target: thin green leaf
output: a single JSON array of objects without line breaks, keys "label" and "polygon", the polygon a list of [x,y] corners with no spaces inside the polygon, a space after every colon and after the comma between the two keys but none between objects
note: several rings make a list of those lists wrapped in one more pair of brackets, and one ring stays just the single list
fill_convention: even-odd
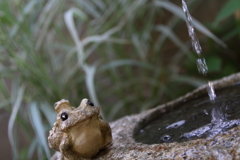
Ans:
[{"label": "thin green leaf", "polygon": [[132,66],[137,66],[152,70],[155,70],[154,66],[150,65],[150,64],[137,61],[128,59],[129,60],[118,60],[110,62],[104,65],[99,68],[99,72],[100,70],[101,72],[109,69],[118,67],[123,66],[129,65]]},{"label": "thin green leaf", "polygon": [[84,52],[84,48],[83,48],[84,46],[81,41],[78,37],[78,33],[76,28],[75,25],[74,21],[73,17],[74,19],[74,14],[75,14],[82,18],[83,19],[87,18],[86,17],[85,13],[80,10],[76,8],[72,8],[70,9],[66,12],[65,12],[64,16],[65,24],[66,24],[69,31],[75,43],[77,50],[76,48],[78,55],[77,53],[78,57],[78,63],[80,67],[84,62],[85,58]]},{"label": "thin green leaf", "polygon": [[[4,79],[3,78],[0,82],[0,89],[1,93],[4,97],[6,100],[9,96],[9,92],[7,88],[7,85]],[[0,71],[0,73],[1,73],[1,72]]]},{"label": "thin green leaf", "polygon": [[11,103],[10,99],[6,99],[0,102],[0,109],[4,107],[9,106]]},{"label": "thin green leaf", "polygon": [[55,14],[57,13],[59,5],[61,4],[61,1],[59,1],[53,0],[53,4],[52,5],[54,6],[51,6],[51,9],[46,16],[43,23],[42,28],[38,30],[38,37],[35,48],[37,49],[35,50],[38,50],[42,44],[44,39],[47,34],[47,31],[50,25],[53,20]]},{"label": "thin green leaf", "polygon": [[214,22],[215,24],[219,24],[218,23],[231,15],[236,11],[240,9],[240,1],[238,0],[230,0],[226,2],[224,6],[220,11],[217,16]]},{"label": "thin green leaf", "polygon": [[102,0],[93,0],[93,4],[94,2],[101,10],[105,10],[107,6],[105,4]]},{"label": "thin green leaf", "polygon": [[34,152],[38,145],[38,142],[36,137],[35,137],[30,146],[28,150],[28,156],[27,154],[28,159],[32,159]]},{"label": "thin green leaf", "polygon": [[101,35],[99,35],[89,36],[84,39],[83,40],[82,42],[83,46],[87,45],[89,43],[93,42],[97,43],[105,41],[107,41],[111,35],[117,32],[124,26],[124,22],[120,22],[117,26],[111,29],[110,29]]},{"label": "thin green leaf", "polygon": [[162,25],[158,25],[154,28],[159,31],[164,35],[162,40],[166,39],[165,38],[165,36],[169,37],[175,45],[179,47],[179,49],[181,49],[183,53],[189,52],[188,48],[186,46],[173,32],[169,27]]},{"label": "thin green leaf", "polygon": [[225,41],[226,41],[235,36],[238,34],[240,34],[240,27],[237,27],[235,28],[227,33],[228,34],[224,35],[225,36],[221,38]]},{"label": "thin green leaf", "polygon": [[172,79],[173,81],[178,82],[184,83],[194,86],[194,87],[198,87],[206,83],[206,81],[202,80],[187,76],[181,75],[177,75],[175,78],[175,75]]},{"label": "thin green leaf", "polygon": [[24,85],[21,85],[18,90],[18,91],[17,95],[16,100],[13,105],[12,107],[12,111],[9,119],[8,128],[8,135],[10,144],[12,148],[13,152],[14,159],[17,159],[18,155],[17,147],[15,141],[13,134],[13,131],[14,123],[16,119],[17,114],[21,105],[22,100],[23,98],[25,87]]},{"label": "thin green leaf", "polygon": [[11,30],[10,35],[10,37],[14,37],[18,31],[21,25],[26,17],[26,15],[30,13],[33,9],[34,7],[38,2],[36,1],[31,1],[24,7],[23,12],[18,18],[18,20],[16,24],[15,24]]},{"label": "thin green leaf", "polygon": [[146,57],[147,51],[144,50],[142,44],[140,42],[139,37],[138,39],[137,35],[133,35],[132,37],[132,41],[136,49],[137,49],[137,53],[142,61],[145,61]]},{"label": "thin green leaf", "polygon": [[[91,99],[97,106],[101,106],[98,100],[98,98],[96,92],[94,81],[94,77],[96,72],[96,66],[91,66],[85,65],[84,64],[83,69],[86,75],[85,76],[85,81],[89,95]],[[105,114],[104,116],[103,110],[101,110],[101,114],[104,119],[105,119]]]},{"label": "thin green leaf", "polygon": [[51,107],[48,105],[44,103],[41,103],[43,104],[39,104],[41,105],[41,109],[44,114],[50,125],[50,126],[53,125],[53,124],[56,120],[56,113],[53,109],[53,107]]},{"label": "thin green leaf", "polygon": [[32,123],[32,125],[39,140],[39,141],[43,147],[46,154],[49,159],[50,157],[50,153],[49,149],[45,135],[45,131],[42,120],[40,114],[39,108],[37,106],[36,102],[32,102],[29,106],[30,116]]},{"label": "thin green leaf", "polygon": [[58,0],[51,0],[47,1],[45,5],[43,7],[38,17],[35,27],[35,32],[38,32],[39,31],[41,26],[43,25],[46,18],[47,18],[48,14],[51,10],[57,1],[60,1]]}]

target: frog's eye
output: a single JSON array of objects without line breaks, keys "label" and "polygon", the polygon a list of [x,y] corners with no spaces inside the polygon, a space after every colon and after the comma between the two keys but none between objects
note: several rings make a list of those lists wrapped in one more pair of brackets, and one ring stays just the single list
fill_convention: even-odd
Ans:
[{"label": "frog's eye", "polygon": [[94,106],[94,105],[91,101],[87,100],[89,101],[87,102],[90,106]]},{"label": "frog's eye", "polygon": [[65,112],[64,111],[61,115],[62,122],[63,121],[64,121],[68,119],[68,114]]}]

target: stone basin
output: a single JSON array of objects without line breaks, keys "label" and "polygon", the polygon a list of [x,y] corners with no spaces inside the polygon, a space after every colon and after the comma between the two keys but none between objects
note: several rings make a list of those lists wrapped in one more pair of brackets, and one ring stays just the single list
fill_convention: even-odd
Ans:
[{"label": "stone basin", "polygon": [[[240,126],[237,126],[226,131],[220,134],[215,135],[210,137],[203,138],[180,142],[165,143],[155,144],[146,144],[135,141],[133,135],[143,126],[147,124],[157,117],[161,117],[161,114],[165,112],[166,109],[176,107],[184,101],[188,101],[197,96],[207,94],[207,85],[203,85],[195,90],[175,100],[165,104],[157,106],[156,108],[145,111],[139,114],[132,115],[124,117],[120,119],[110,123],[112,130],[113,140],[113,144],[108,150],[102,151],[96,156],[92,159],[97,160],[115,160],[119,159],[128,160],[134,160],[157,159],[155,160],[164,159],[174,159],[178,160],[187,159],[224,159],[222,160],[240,159]],[[234,84],[240,82],[240,73],[237,73],[212,82],[215,89],[220,89]]]}]

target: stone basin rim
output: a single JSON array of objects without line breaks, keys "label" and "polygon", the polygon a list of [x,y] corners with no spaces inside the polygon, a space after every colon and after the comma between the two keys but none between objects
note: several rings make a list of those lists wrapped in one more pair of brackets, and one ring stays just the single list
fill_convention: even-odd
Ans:
[{"label": "stone basin rim", "polygon": [[[207,85],[204,85],[191,92],[175,100],[165,104],[160,105],[155,108],[142,112],[138,114],[129,115],[121,118],[115,121],[109,123],[112,129],[113,144],[107,151],[101,152],[97,155],[91,160],[117,160],[130,160],[134,159],[149,160],[156,160],[160,159],[165,160],[171,159],[180,160],[184,159],[188,160],[197,159],[240,159],[240,126],[235,127],[229,130],[224,134],[219,134],[213,137],[208,138],[204,139],[198,139],[184,142],[180,143],[175,142],[171,143],[151,144],[147,144],[136,142],[133,138],[134,129],[141,123],[151,118],[155,113],[153,112],[159,112],[166,107],[171,107],[176,105],[182,101],[183,99],[190,98],[196,95],[202,94],[206,94],[206,89]],[[219,89],[233,84],[240,81],[240,73],[237,73],[226,77],[219,80],[213,81],[214,87]],[[56,151],[56,155],[60,154]]]}]

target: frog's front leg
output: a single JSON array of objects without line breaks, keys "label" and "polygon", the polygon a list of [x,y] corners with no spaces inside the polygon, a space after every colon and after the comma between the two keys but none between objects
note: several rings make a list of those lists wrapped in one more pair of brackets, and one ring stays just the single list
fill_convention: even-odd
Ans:
[{"label": "frog's front leg", "polygon": [[79,159],[76,155],[72,150],[72,140],[70,136],[65,133],[64,134],[62,140],[60,144],[59,149],[62,154],[65,157],[63,158],[62,156],[62,160],[77,160]]}]

